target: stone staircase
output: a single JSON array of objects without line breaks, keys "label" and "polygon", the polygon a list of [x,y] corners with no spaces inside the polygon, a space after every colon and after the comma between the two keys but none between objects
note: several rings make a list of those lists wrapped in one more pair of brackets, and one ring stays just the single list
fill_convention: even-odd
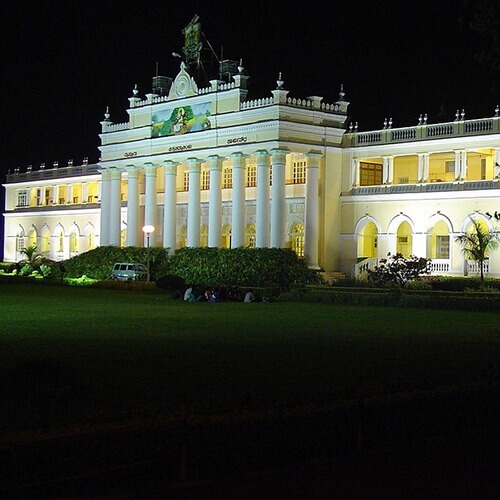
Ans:
[{"label": "stone staircase", "polygon": [[345,279],[346,277],[347,276],[343,273],[334,271],[332,272],[324,272],[320,273],[320,274],[325,281],[326,283],[331,284],[336,281]]}]

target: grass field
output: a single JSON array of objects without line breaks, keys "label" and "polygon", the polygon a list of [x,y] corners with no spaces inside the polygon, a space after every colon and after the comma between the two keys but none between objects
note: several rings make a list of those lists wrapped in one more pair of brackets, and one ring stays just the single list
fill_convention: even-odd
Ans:
[{"label": "grass field", "polygon": [[165,415],[177,409],[183,400],[196,412],[213,411],[252,405],[309,403],[318,404],[356,397],[359,377],[364,377],[367,393],[388,393],[471,383],[488,376],[500,356],[500,322],[497,314],[389,308],[361,308],[315,304],[281,303],[187,303],[171,300],[164,294],[95,290],[82,288],[20,285],[0,285],[1,298],[0,373],[2,388],[2,424],[8,429],[76,425],[101,421],[117,421],[146,413]]}]

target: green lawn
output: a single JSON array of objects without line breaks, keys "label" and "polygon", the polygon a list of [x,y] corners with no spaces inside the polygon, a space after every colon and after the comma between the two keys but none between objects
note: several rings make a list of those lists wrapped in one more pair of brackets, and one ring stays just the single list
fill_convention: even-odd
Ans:
[{"label": "green lawn", "polygon": [[196,411],[225,409],[229,407],[274,403],[289,404],[300,402],[322,403],[355,397],[359,376],[365,377],[368,392],[404,391],[473,382],[485,377],[500,357],[500,323],[498,314],[452,311],[338,306],[318,304],[279,303],[187,303],[172,300],[160,293],[108,291],[82,288],[1,284],[0,289],[0,372],[3,425],[9,428],[74,424],[102,420],[114,421],[143,413],[169,414],[184,400]]}]

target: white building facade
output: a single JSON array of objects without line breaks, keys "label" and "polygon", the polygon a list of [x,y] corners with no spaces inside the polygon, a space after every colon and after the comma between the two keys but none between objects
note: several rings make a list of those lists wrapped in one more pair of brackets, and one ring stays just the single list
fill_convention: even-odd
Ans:
[{"label": "white building facade", "polygon": [[[269,97],[247,101],[247,78],[241,65],[229,81],[212,80],[207,88],[199,88],[183,63],[178,74],[162,92],[150,93],[141,99],[136,88],[130,98],[126,123],[113,123],[108,112],[101,124],[100,163],[36,169],[10,173],[4,186],[6,190],[4,255],[7,262],[21,259],[20,249],[34,243],[45,256],[57,260],[66,259],[100,245],[144,246],[143,225],[154,225],[150,244],[174,250],[183,246],[292,248],[314,268],[355,276],[391,252],[432,258],[434,273],[452,275],[477,274],[477,263],[466,262],[455,237],[465,232],[474,218],[494,232],[500,224],[500,115],[498,107],[491,118],[470,121],[458,113],[454,122],[430,125],[422,118],[416,126],[396,129],[387,122],[382,130],[365,132],[346,126],[348,105],[342,90],[336,102],[327,104],[317,95],[301,99],[290,98],[281,78]],[[493,252],[486,264],[486,275],[500,277],[500,252]]]}]

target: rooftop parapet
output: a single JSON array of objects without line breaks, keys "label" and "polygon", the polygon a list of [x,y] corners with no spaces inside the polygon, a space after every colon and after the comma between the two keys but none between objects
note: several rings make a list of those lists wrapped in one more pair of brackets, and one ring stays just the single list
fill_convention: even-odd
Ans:
[{"label": "rooftop parapet", "polygon": [[424,118],[420,117],[417,125],[412,127],[392,128],[392,119],[384,121],[384,127],[378,130],[363,132],[357,132],[357,126],[350,126],[347,136],[348,138],[348,145],[352,147],[358,147],[370,145],[387,144],[418,141],[447,138],[466,136],[483,135],[495,133],[500,133],[500,108],[497,106],[494,117],[478,119],[464,120],[465,114],[463,109],[461,113],[457,112],[455,121],[433,124],[428,124],[426,115]]}]

